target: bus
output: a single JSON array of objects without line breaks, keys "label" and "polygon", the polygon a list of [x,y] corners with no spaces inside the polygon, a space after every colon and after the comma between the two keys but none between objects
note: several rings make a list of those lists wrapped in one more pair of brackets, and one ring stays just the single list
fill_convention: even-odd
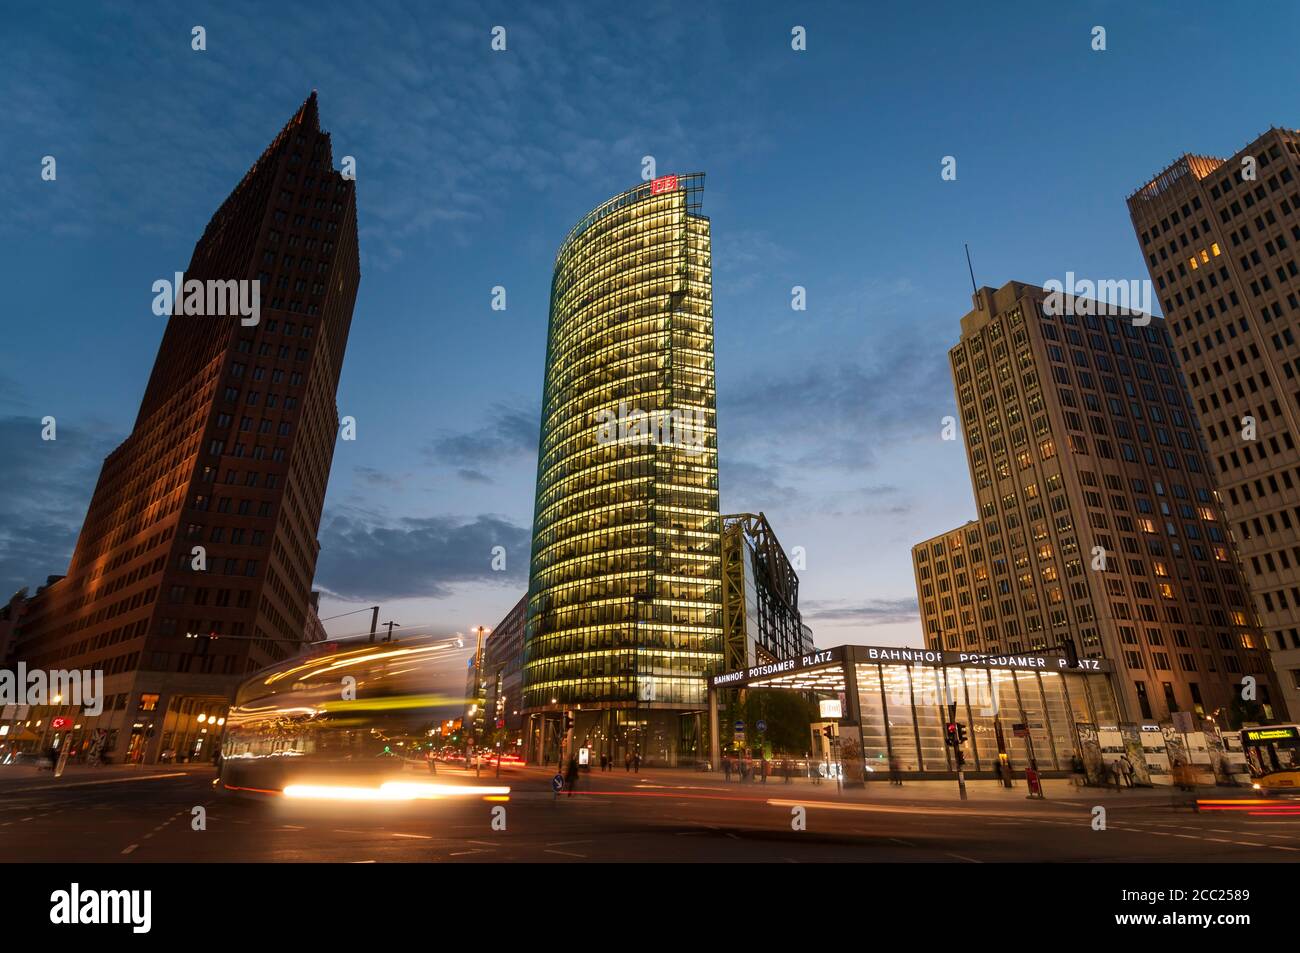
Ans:
[{"label": "bus", "polygon": [[1300,795],[1300,726],[1293,724],[1245,728],[1241,732],[1242,747],[1254,789],[1276,793],[1292,792]]},{"label": "bus", "polygon": [[463,796],[502,797],[510,788],[441,783],[433,760],[443,744],[440,727],[449,710],[464,707],[464,697],[438,690],[463,678],[462,640],[442,638],[329,647],[312,655],[295,657],[259,672],[241,684],[227,717],[220,756],[219,786],[222,791],[246,797],[277,796],[331,800],[406,800]]}]

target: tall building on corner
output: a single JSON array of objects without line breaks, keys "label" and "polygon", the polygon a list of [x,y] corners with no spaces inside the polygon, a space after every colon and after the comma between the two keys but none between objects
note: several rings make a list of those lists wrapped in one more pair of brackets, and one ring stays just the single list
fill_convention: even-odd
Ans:
[{"label": "tall building on corner", "polygon": [[615,196],[580,218],[559,249],[552,284],[524,654],[523,693],[528,757],[539,761],[583,746],[620,760],[638,754],[646,763],[674,765],[705,756],[707,676],[722,664],[721,545],[716,438],[710,223],[701,213],[703,174],[664,176]]},{"label": "tall building on corner", "polygon": [[[131,435],[106,458],[65,578],[43,589],[25,608],[16,656],[31,668],[103,669],[107,699],[99,717],[57,707],[32,716],[66,715],[77,726],[65,732],[43,731],[44,741],[86,745],[96,736],[112,762],[210,758],[232,692],[246,674],[293,655],[303,642],[318,551],[317,534],[338,426],[335,398],[359,282],[355,184],[333,170],[330,136],[321,130],[314,91],[224,200],[197,243],[183,278],[208,285],[260,282],[260,314],[256,323],[240,314],[171,312]],[[159,276],[173,277],[160,261]]]},{"label": "tall building on corner", "polygon": [[1300,284],[1300,131],[1272,128],[1227,160],[1186,154],[1127,198],[1133,225],[1196,404],[1224,506],[1240,551],[1291,718],[1300,716]]},{"label": "tall building on corner", "polygon": [[1276,701],[1275,683],[1235,549],[1232,545],[1168,332],[1161,319],[1015,282],[977,291],[974,309],[961,320],[961,339],[949,353],[979,519],[915,545],[912,558],[928,648],[999,656],[1046,650],[1111,661],[1120,722],[1167,723],[1175,711],[1230,722],[1244,675],[1254,676],[1267,715]]}]

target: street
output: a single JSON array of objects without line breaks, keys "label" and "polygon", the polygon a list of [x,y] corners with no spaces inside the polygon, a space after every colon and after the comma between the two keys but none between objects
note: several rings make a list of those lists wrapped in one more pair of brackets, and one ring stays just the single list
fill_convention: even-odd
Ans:
[{"label": "street", "polygon": [[[513,788],[505,805],[474,799],[389,804],[248,800],[217,792],[208,767],[159,766],[128,769],[84,769],[56,780],[48,773],[0,773],[0,862],[548,862],[593,861],[800,862],[1288,862],[1300,856],[1300,816],[1255,815],[1245,811],[1195,812],[1164,789],[1141,791],[1076,790],[1061,782],[1048,782],[1048,800],[1026,800],[1022,785],[1011,791],[972,781],[970,801],[961,802],[947,782],[910,782],[899,789],[883,784],[840,794],[833,783],[726,783],[714,774],[662,770],[584,774],[573,796],[551,794],[552,767],[503,770],[500,782]],[[443,766],[436,780],[442,783],[473,783],[474,773]],[[1200,798],[1244,798],[1246,791],[1202,789]],[[1095,805],[1106,807],[1106,830],[1092,829]],[[505,806],[505,830],[493,829],[493,808]],[[206,829],[194,830],[195,807],[205,810]],[[801,806],[806,811],[806,830],[792,829]],[[480,783],[497,783],[492,769],[485,769]]]}]

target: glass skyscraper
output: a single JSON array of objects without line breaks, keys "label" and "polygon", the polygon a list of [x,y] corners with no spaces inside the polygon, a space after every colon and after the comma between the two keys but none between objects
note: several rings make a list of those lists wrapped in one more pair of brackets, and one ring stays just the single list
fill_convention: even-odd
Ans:
[{"label": "glass skyscraper", "polygon": [[557,255],[552,285],[525,641],[524,692],[529,754],[535,760],[556,756],[569,726],[571,747],[621,760],[638,755],[649,764],[676,764],[704,756],[702,734],[707,675],[721,667],[721,534],[717,478],[710,224],[700,213],[704,175],[662,176],[610,199],[584,216],[569,233]]}]

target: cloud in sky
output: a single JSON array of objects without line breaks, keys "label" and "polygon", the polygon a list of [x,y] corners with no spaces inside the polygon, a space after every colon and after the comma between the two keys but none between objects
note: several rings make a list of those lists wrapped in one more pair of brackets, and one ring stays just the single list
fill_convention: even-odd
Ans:
[{"label": "cloud in sky", "polygon": [[421,449],[422,455],[431,463],[456,467],[466,479],[475,479],[468,471],[475,471],[478,476],[486,476],[483,471],[497,465],[518,462],[518,457],[531,455],[535,463],[540,433],[540,412],[535,405],[511,405],[497,403],[487,408],[486,420],[480,427],[456,431],[444,431],[434,435]]},{"label": "cloud in sky", "polygon": [[43,441],[39,416],[0,416],[0,487],[5,488],[0,494],[0,600],[25,585],[34,590],[49,575],[65,573],[104,458],[121,439],[86,426],[57,425],[57,440]]},{"label": "cloud in sky", "polygon": [[919,621],[919,610],[916,598],[912,597],[875,599],[858,602],[843,600],[813,600],[801,602],[800,608],[805,621],[815,627],[819,624],[834,626],[848,625],[862,627],[902,624]]},{"label": "cloud in sky", "polygon": [[778,478],[797,481],[800,472],[819,472],[829,467],[856,470],[877,466],[885,443],[938,436],[941,417],[950,412],[954,400],[945,349],[920,330],[903,328],[876,343],[871,353],[857,358],[845,355],[794,361],[749,374],[739,384],[719,391],[719,441],[744,460],[762,460],[778,469]]},{"label": "cloud in sky", "polygon": [[[516,586],[527,581],[531,530],[494,515],[480,515],[469,519],[447,516],[404,518],[382,525],[336,513],[327,515],[320,534],[321,548],[315,585],[342,600],[422,598],[444,598],[454,593],[458,584],[494,582]],[[500,572],[492,570],[493,548],[505,547],[506,569]]]}]

